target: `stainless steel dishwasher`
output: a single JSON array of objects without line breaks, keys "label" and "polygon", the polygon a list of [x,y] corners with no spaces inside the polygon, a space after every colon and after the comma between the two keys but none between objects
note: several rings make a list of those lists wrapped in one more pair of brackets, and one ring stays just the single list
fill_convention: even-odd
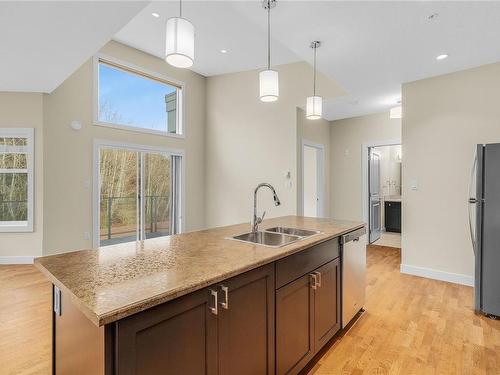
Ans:
[{"label": "stainless steel dishwasher", "polygon": [[364,306],[365,300],[366,278],[366,246],[367,242],[366,235],[366,228],[364,227],[341,236],[342,255],[342,328],[348,325],[353,318]]}]

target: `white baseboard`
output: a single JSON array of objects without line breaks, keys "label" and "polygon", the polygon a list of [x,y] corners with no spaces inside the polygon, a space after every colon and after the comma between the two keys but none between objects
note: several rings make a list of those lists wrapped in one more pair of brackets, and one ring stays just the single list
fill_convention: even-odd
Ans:
[{"label": "white baseboard", "polygon": [[447,272],[433,269],[420,267],[401,264],[400,267],[400,272],[406,274],[427,278],[432,279],[454,283],[469,286],[474,286],[474,280],[472,276]]},{"label": "white baseboard", "polygon": [[7,265],[26,264],[33,264],[34,262],[35,256],[0,256],[0,265]]}]

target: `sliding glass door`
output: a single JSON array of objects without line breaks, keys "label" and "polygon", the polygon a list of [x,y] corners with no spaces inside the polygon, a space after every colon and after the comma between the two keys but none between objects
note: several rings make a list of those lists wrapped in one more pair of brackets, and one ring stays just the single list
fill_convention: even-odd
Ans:
[{"label": "sliding glass door", "polygon": [[180,204],[180,180],[182,156],[160,151],[143,150],[134,148],[104,146],[98,147],[99,167],[99,194],[98,198],[99,216],[99,231],[98,246],[103,246],[169,235],[179,232],[181,227]]}]

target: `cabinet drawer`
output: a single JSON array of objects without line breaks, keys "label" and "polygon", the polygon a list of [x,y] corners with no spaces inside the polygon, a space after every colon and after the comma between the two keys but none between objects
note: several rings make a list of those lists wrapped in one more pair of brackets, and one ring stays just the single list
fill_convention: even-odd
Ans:
[{"label": "cabinet drawer", "polygon": [[277,261],[276,264],[276,287],[277,289],[302,276],[314,270],[320,266],[338,257],[339,257],[339,238],[334,238],[305,250]]}]

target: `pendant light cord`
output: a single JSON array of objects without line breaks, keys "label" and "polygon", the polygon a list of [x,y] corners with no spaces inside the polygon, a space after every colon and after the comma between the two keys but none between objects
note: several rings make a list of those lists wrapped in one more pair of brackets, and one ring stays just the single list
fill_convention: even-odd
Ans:
[{"label": "pendant light cord", "polygon": [[182,18],[182,0],[179,0],[179,18]]},{"label": "pendant light cord", "polygon": [[317,48],[315,44],[314,49],[314,61],[313,78],[313,96],[316,96],[316,52]]},{"label": "pendant light cord", "polygon": [[268,65],[267,67],[269,71],[270,69],[271,62],[270,51],[270,18],[271,4],[271,0],[268,0],[267,2],[268,20]]}]

